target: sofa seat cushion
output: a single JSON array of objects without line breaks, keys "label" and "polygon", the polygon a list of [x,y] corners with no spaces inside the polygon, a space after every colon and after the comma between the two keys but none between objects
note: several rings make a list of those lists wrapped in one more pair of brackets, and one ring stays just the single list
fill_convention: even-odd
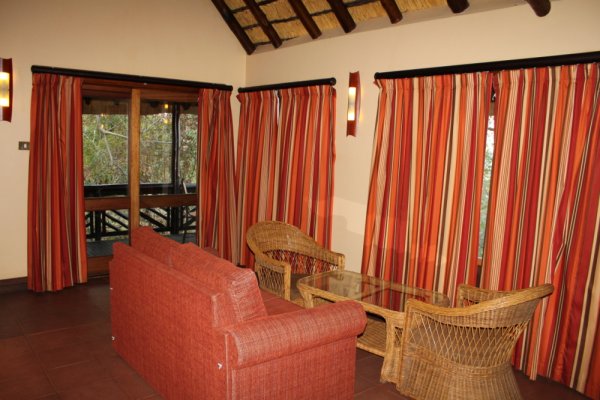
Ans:
[{"label": "sofa seat cushion", "polygon": [[251,269],[239,268],[228,261],[210,254],[193,244],[189,243],[179,247],[172,255],[173,268],[183,272],[209,288],[224,292],[231,302],[231,309],[233,310],[232,323],[238,323],[267,315],[255,275]]},{"label": "sofa seat cushion", "polygon": [[131,231],[131,246],[137,250],[152,258],[159,261],[165,265],[172,266],[172,254],[176,253],[181,245],[181,244],[173,240],[163,236],[156,232],[151,227],[139,227]]},{"label": "sofa seat cushion", "polygon": [[286,313],[304,309],[302,307],[296,304],[281,298],[280,297],[268,292],[261,289],[260,292],[268,315],[273,315]]}]

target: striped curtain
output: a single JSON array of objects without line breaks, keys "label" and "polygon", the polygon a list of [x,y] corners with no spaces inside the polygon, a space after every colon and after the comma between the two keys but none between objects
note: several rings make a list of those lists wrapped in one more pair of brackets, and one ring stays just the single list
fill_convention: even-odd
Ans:
[{"label": "striped curtain", "polygon": [[570,386],[594,398],[600,398],[600,338],[599,329],[600,303],[600,212],[599,205],[600,183],[600,64],[583,65],[541,68],[499,72],[494,83],[497,95],[494,161],[482,280],[482,287],[505,290],[532,286],[548,282],[554,284],[556,291],[538,310],[516,350],[514,364],[533,378],[539,373]]},{"label": "striped curtain", "polygon": [[362,265],[362,273],[413,286],[441,291],[453,298],[458,284],[465,282],[475,284],[477,275],[477,256],[479,217],[486,131],[491,92],[491,76],[486,72],[478,73],[377,81],[380,91],[368,202]]},{"label": "striped curtain", "polygon": [[214,89],[200,89],[198,103],[198,175],[199,179],[198,206],[199,213],[197,222],[200,247],[214,248],[220,256],[229,260],[235,264],[239,263],[239,251],[238,238],[236,234],[236,200],[235,196],[233,132],[230,100],[231,92]]},{"label": "striped curtain", "polygon": [[44,74],[34,74],[32,91],[28,207],[28,288],[37,292],[55,291],[87,281],[86,234],[84,217],[83,174],[82,113],[81,79],[72,77]]},{"label": "striped curtain", "polygon": [[255,222],[271,219],[274,204],[272,200],[275,196],[275,171],[277,151],[279,103],[277,91],[258,91],[256,92],[239,93],[237,97],[240,102],[240,116],[238,140],[237,163],[236,175],[237,179],[238,217],[238,235],[241,247],[240,256],[240,263],[244,265],[253,265],[252,255],[246,244],[246,232]]},{"label": "striped curtain", "polygon": [[328,249],[331,243],[335,152],[335,115],[336,93],[334,88],[329,85],[285,89],[281,90],[281,111],[276,172],[275,205],[272,219],[287,222],[298,227]]},{"label": "striped curtain", "polygon": [[[298,227],[324,246],[329,247],[331,239],[333,195],[333,175],[335,156],[335,105],[336,93],[333,87],[326,85],[284,89],[279,92],[240,93],[241,108],[238,150],[238,194],[240,201],[238,212],[242,233],[240,237],[245,238],[246,229],[257,221],[274,220],[283,221]],[[242,263],[251,263],[251,258],[244,239],[242,243]]]}]

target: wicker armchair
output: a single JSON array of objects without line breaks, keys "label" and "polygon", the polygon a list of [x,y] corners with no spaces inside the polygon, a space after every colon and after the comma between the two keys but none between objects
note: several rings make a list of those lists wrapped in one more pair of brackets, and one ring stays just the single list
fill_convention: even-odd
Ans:
[{"label": "wicker armchair", "polygon": [[312,238],[296,227],[283,222],[271,221],[263,221],[255,224],[248,229],[246,237],[248,246],[255,256],[255,271],[258,278],[259,286],[263,289],[287,300],[302,303],[302,299],[296,288],[295,281],[303,276],[333,270],[343,270],[345,265],[345,255],[330,251],[320,245]]},{"label": "wicker armchair", "polygon": [[553,293],[553,285],[547,284],[536,287],[508,292],[489,291],[466,285],[459,285],[459,308],[446,308],[427,304],[411,299],[407,302],[400,359],[400,376],[396,387],[402,394],[417,399],[521,399],[510,361],[515,344],[532,317],[533,312],[541,299]]}]

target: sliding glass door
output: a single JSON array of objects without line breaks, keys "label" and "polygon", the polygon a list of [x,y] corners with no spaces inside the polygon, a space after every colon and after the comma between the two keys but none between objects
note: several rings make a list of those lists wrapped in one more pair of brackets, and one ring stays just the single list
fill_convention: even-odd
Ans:
[{"label": "sliding glass door", "polygon": [[197,93],[190,92],[113,87],[109,85],[92,85],[84,89],[83,123],[84,165],[88,265],[90,275],[108,272],[108,262],[112,255],[112,246],[116,241],[128,242],[130,228],[136,226],[150,226],[157,231],[181,242],[196,242],[197,166],[196,158],[198,129],[197,116]]}]

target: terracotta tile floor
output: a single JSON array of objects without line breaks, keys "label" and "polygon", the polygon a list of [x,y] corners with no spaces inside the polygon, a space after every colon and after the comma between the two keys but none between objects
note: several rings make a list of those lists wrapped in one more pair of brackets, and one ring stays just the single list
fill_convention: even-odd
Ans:
[{"label": "terracotta tile floor", "polygon": [[[56,293],[36,294],[24,290],[0,294],[0,400],[25,399],[61,400],[70,399],[111,399],[161,399],[158,394],[112,350],[110,337],[109,296],[107,277],[90,280],[90,283]],[[382,359],[358,349],[355,391],[355,399],[375,400],[380,399],[404,399],[391,384],[379,384],[379,375]],[[581,395],[559,384],[543,379],[531,382],[522,373],[516,373],[523,397],[527,399],[585,399]]]}]

